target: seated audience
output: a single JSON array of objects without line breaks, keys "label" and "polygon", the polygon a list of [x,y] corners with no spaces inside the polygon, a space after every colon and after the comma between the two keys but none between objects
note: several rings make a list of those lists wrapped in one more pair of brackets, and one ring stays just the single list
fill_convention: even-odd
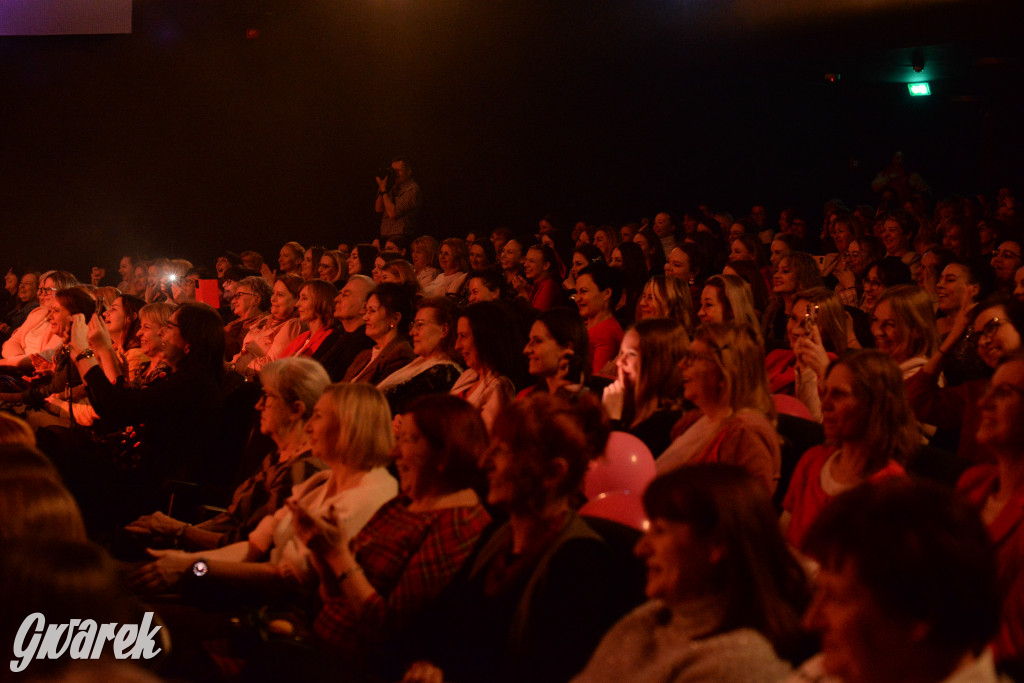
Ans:
[{"label": "seated audience", "polygon": [[467,574],[453,584],[422,633],[417,633],[418,663],[406,674],[406,681],[448,680],[457,681],[564,681],[582,668],[601,635],[619,615],[608,612],[616,588],[611,584],[611,556],[609,546],[572,511],[570,501],[580,487],[589,462],[603,451],[609,428],[596,401],[579,400],[573,404],[543,393],[509,405],[497,417],[483,461],[489,484],[487,502],[507,512],[510,521],[496,530],[476,555]]},{"label": "seated audience", "polygon": [[314,554],[323,600],[312,630],[329,647],[331,657],[343,658],[351,668],[371,663],[397,634],[440,595],[470,556],[491,520],[474,489],[481,478],[477,460],[487,447],[487,432],[477,411],[456,396],[424,396],[411,403],[398,428],[397,465],[401,494],[384,505],[356,535],[328,521],[313,517],[299,501],[288,502],[295,516],[297,532]]},{"label": "seated audience", "polygon": [[[337,384],[326,387],[305,426],[313,456],[326,463],[328,469],[318,473],[293,489],[290,500],[301,504],[306,513],[321,519],[328,518],[349,537],[355,536],[381,506],[397,494],[397,483],[384,467],[394,444],[390,412],[380,392],[367,384]],[[308,592],[316,586],[316,574],[310,563],[310,551],[301,540],[292,506],[286,505],[262,519],[248,539],[213,550],[190,553],[177,550],[150,550],[156,560],[134,571],[132,582],[136,589],[147,592],[162,592],[177,585],[191,573],[196,562],[203,561],[208,569],[207,581],[225,586],[246,586],[259,590],[265,599],[284,593]]]},{"label": "seated audience", "polygon": [[179,548],[190,550],[208,549],[234,543],[247,537],[263,518],[276,512],[295,487],[323,468],[323,463],[313,458],[305,425],[329,380],[324,368],[309,358],[284,358],[266,365],[260,372],[262,394],[255,407],[260,413],[259,432],[272,440],[273,449],[263,460],[258,470],[236,489],[226,510],[201,523],[193,524],[173,518],[159,511],[136,519],[125,528],[134,535],[159,541],[172,542]]}]

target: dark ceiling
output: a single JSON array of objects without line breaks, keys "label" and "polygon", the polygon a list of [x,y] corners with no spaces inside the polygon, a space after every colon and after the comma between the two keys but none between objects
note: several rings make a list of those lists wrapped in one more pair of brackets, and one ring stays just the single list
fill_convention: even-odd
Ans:
[{"label": "dark ceiling", "polygon": [[[1020,182],[1022,2],[707,1],[497,0],[135,0],[132,35],[0,38],[0,112],[4,138],[0,153],[0,213],[9,259],[84,270],[94,260],[112,264],[123,250],[207,258],[223,248],[273,250],[286,239],[330,244],[368,235],[374,230],[372,171],[400,151],[411,156],[427,200],[423,221],[432,233],[449,234],[502,224],[525,229],[547,212],[594,221],[633,219],[706,201],[739,214],[755,202],[803,207],[812,218],[828,196],[870,200],[867,183],[897,147],[904,150],[941,196]],[[925,76],[932,82],[933,97],[910,100],[904,82]],[[920,76],[910,67],[914,50],[921,50],[926,67]]]}]

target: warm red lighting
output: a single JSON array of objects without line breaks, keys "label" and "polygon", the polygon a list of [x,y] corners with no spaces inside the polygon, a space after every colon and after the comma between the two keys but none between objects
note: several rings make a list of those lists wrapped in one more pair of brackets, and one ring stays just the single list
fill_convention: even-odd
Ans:
[{"label": "warm red lighting", "polygon": [[246,31],[246,38],[249,40],[255,40],[259,38],[260,34],[259,29],[253,28],[248,28]]}]

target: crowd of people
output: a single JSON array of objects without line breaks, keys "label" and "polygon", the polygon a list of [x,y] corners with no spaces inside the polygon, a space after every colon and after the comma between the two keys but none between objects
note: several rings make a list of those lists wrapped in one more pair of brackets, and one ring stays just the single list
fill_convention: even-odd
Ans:
[{"label": "crowd of people", "polygon": [[[385,233],[371,243],[323,247],[284,243],[272,267],[256,251],[225,252],[209,268],[182,259],[121,257],[116,287],[95,267],[85,283],[68,271],[9,268],[0,300],[0,471],[4,634],[10,644],[23,618],[68,590],[66,557],[76,557],[93,573],[76,600],[104,615],[155,609],[170,637],[157,674],[187,678],[448,681],[990,681],[1024,671],[1024,230],[1011,192],[930,202],[924,193],[881,182],[875,206],[826,202],[820,231],[790,208],[773,225],[762,205],[740,218],[704,206],[616,227],[546,218],[522,235],[501,228],[442,239],[407,234],[401,207],[413,200],[408,164],[396,161],[399,193],[378,178]],[[612,431],[629,433],[654,456],[655,479],[633,497],[645,520],[635,527],[580,514],[588,468],[603,456]],[[259,644],[236,634],[243,612]]]}]

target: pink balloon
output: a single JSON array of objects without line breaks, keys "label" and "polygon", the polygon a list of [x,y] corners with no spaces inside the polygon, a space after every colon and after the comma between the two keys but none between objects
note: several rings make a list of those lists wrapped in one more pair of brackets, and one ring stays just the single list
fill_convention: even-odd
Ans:
[{"label": "pink balloon", "polygon": [[655,476],[654,458],[645,443],[638,438],[626,432],[614,431],[609,437],[604,455],[592,462],[584,480],[584,493],[588,499],[593,499],[603,493],[618,491],[627,491],[641,495],[648,484]]},{"label": "pink balloon", "polygon": [[649,525],[649,521],[642,504],[642,496],[639,492],[633,493],[626,491],[614,491],[600,494],[582,507],[578,513],[582,516],[587,516],[605,519],[629,526],[641,531],[646,531]]}]

